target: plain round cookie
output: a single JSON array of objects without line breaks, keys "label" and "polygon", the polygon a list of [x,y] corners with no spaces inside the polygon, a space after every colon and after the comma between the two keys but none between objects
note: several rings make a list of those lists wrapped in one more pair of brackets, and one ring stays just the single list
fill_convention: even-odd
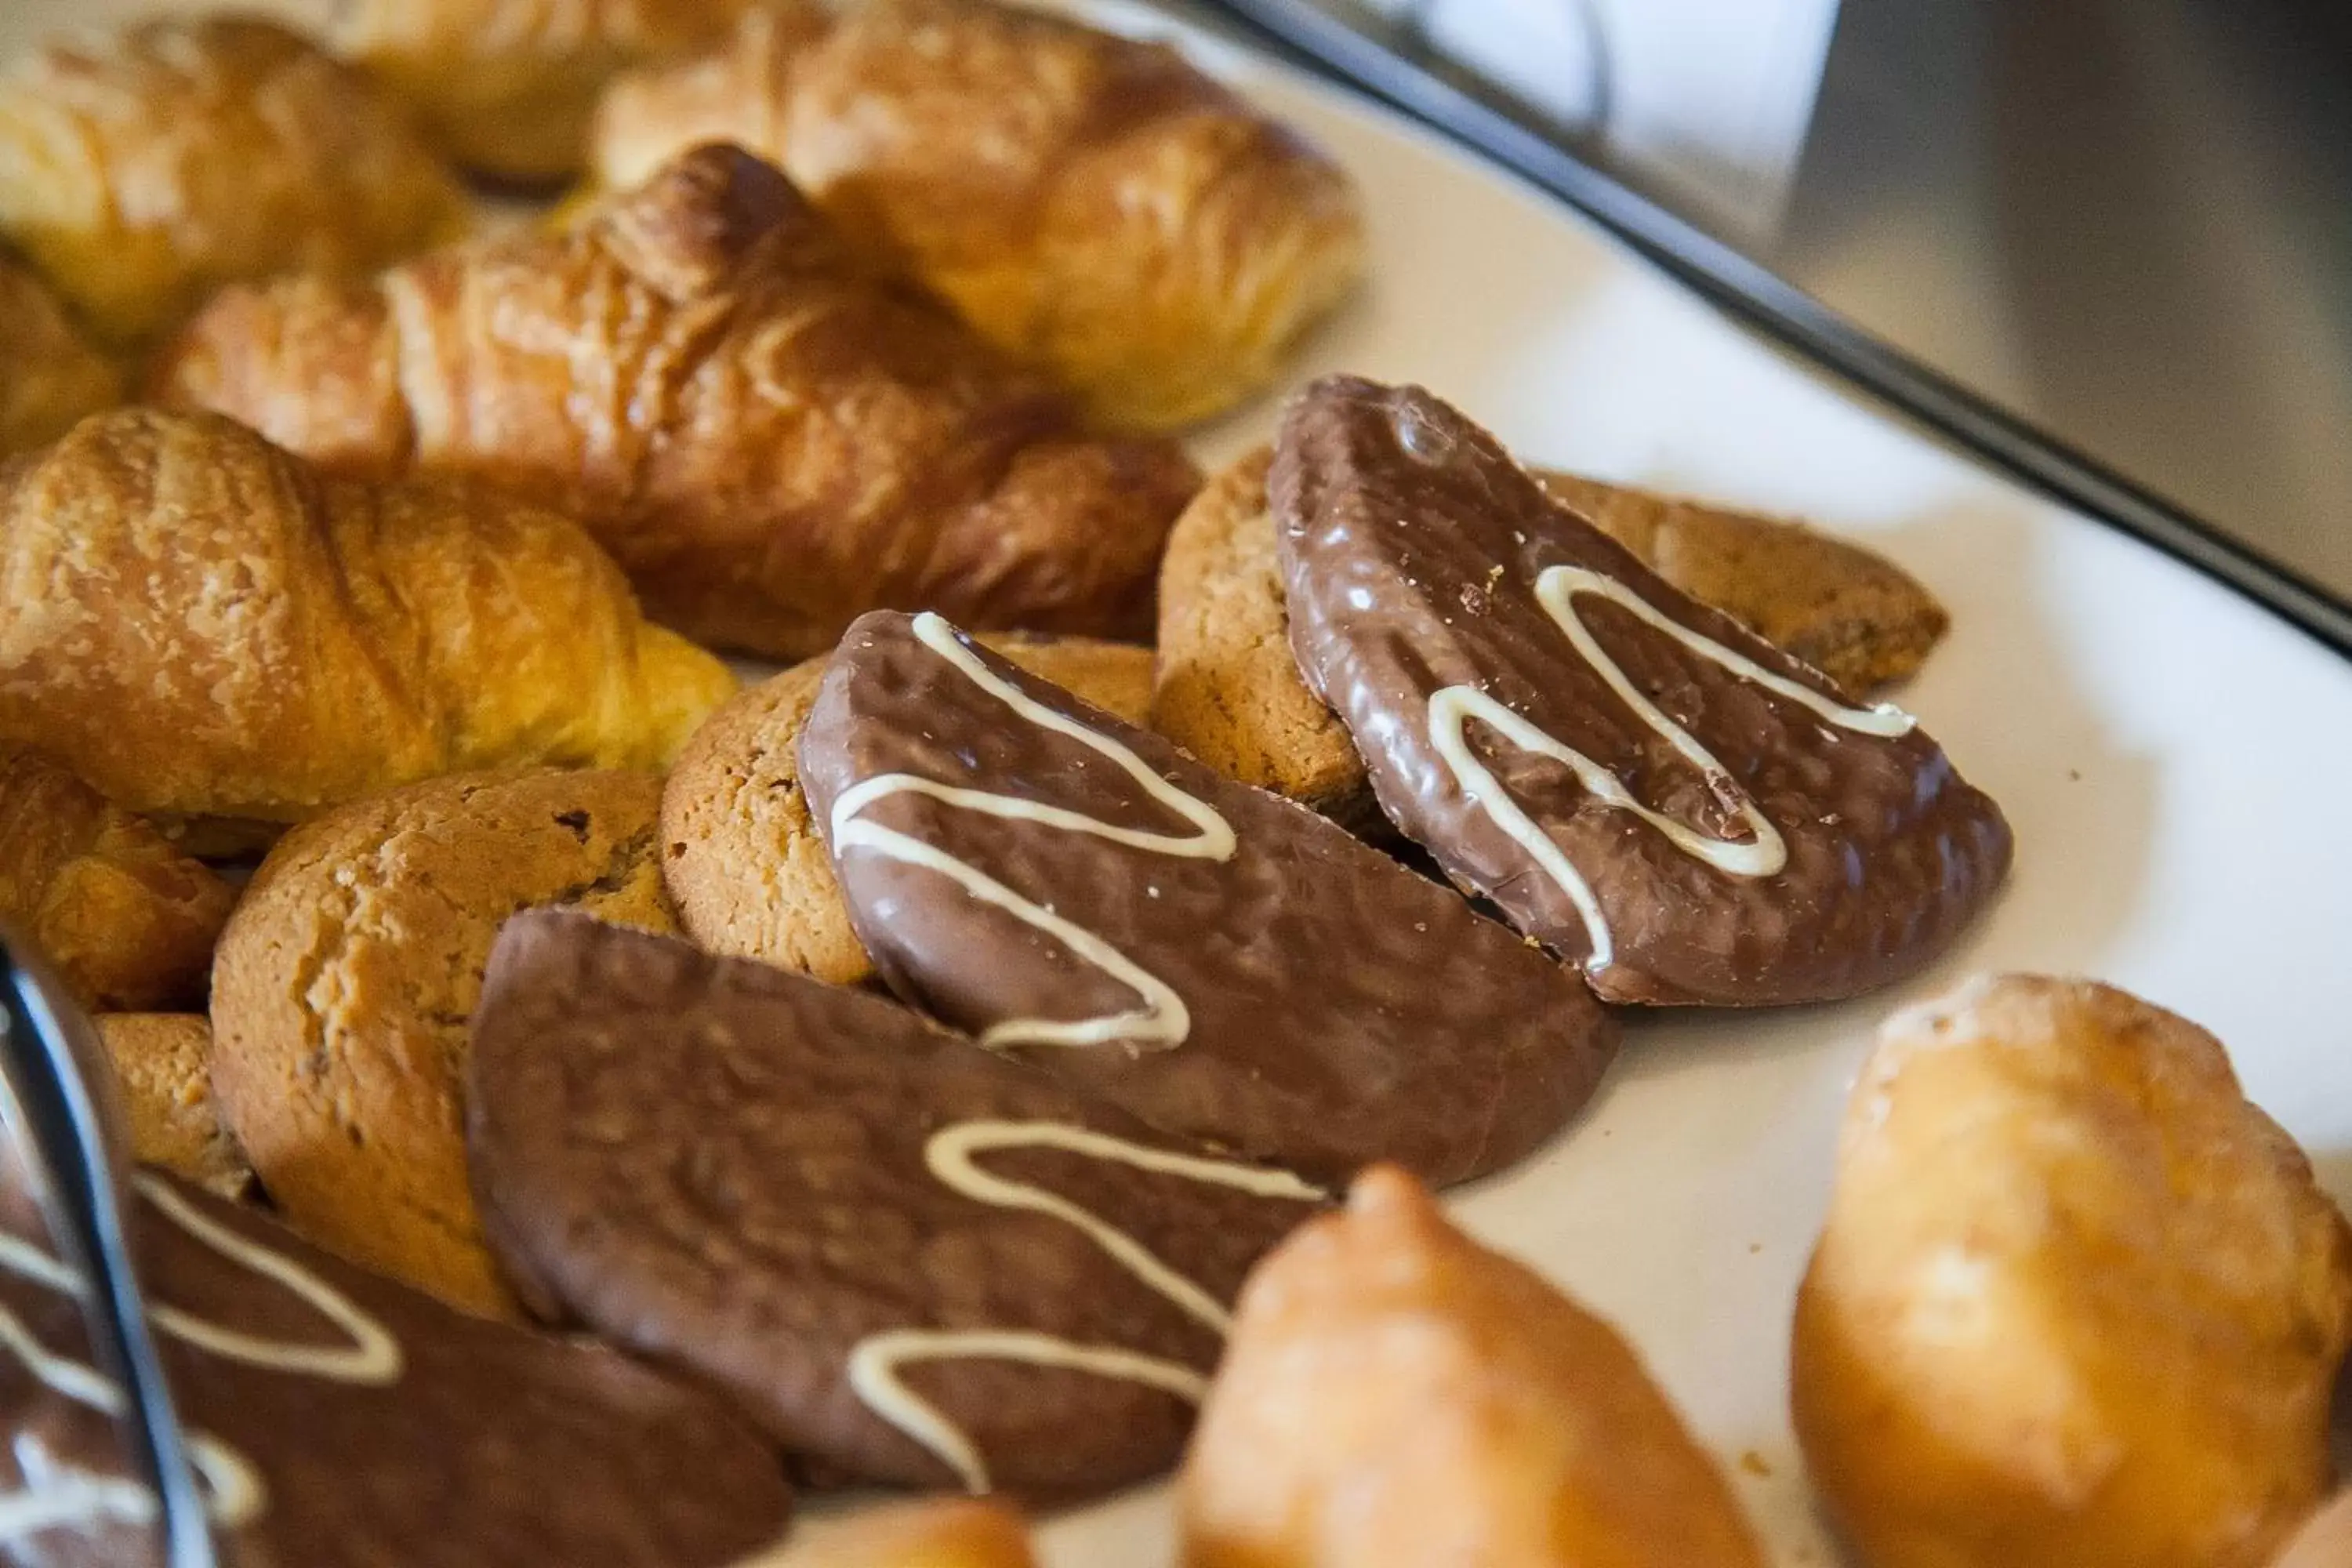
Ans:
[{"label": "plain round cookie", "polygon": [[1287,613],[1265,483],[1273,452],[1261,447],[1215,475],[1182,513],[1171,531],[1160,579],[1157,667],[1150,726],[1227,777],[1288,796],[1350,826],[1378,820],[1364,766],[1340,721],[1306,685],[1290,647]]},{"label": "plain round cookie", "polygon": [[284,1215],[315,1242],[478,1313],[519,1315],[484,1244],[467,1182],[461,1091],[470,1019],[493,939],[508,915],[538,905],[567,905],[614,921],[661,931],[674,931],[656,863],[659,778],[643,773],[534,770],[438,779],[341,807],[288,834],[262,864],[222,939],[214,970],[215,1087],[223,1117]]},{"label": "plain round cookie", "polygon": [[1885,557],[1796,521],[1729,509],[1551,470],[1537,469],[1532,474],[1547,492],[1622,545],[1675,588],[1727,614],[1855,694],[1911,678],[1948,629],[1948,613],[1926,587]]},{"label": "plain round cookie", "polygon": [[[815,830],[799,779],[798,740],[831,657],[807,660],[740,693],[717,710],[684,746],[662,794],[663,877],[684,931],[712,952],[766,961],[835,984],[857,984],[872,975],[872,964],[851,928],[824,844]],[[977,639],[1017,665],[1126,720],[1141,723],[1152,697],[1152,652],[1140,647],[1079,637],[990,632]]]},{"label": "plain round cookie", "polygon": [[249,1194],[255,1174],[220,1118],[211,1085],[212,1033],[205,1016],[191,1014],[122,1013],[100,1015],[93,1021],[122,1091],[135,1160],[161,1167],[221,1195],[236,1199]]}]

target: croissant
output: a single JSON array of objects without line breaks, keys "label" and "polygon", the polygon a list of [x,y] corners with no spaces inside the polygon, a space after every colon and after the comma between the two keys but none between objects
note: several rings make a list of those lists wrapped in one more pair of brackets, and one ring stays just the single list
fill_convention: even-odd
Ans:
[{"label": "croissant", "polygon": [[86,340],[38,275],[16,258],[0,250],[0,456],[53,440],[83,416],[120,401],[122,377],[113,363]]},{"label": "croissant", "polygon": [[182,853],[153,825],[116,806],[56,761],[25,746],[0,742],[0,917],[31,937],[84,1006],[141,1010],[200,999],[215,944],[234,901],[234,891],[216,873]]},{"label": "croissant", "polygon": [[329,479],[226,418],[133,408],[92,416],[55,445],[0,468],[0,738],[41,746],[119,804],[140,811],[289,823],[335,803],[434,774],[523,762],[657,766],[734,684],[717,658],[643,620],[621,574],[573,523],[507,498],[444,482],[379,485]]},{"label": "croissant", "polygon": [[456,227],[466,216],[462,192],[406,121],[359,75],[283,27],[253,18],[156,19],[92,41],[51,44],[0,70],[0,228],[104,338],[122,343],[164,328],[221,282],[290,268],[370,268]]},{"label": "croissant", "polygon": [[793,660],[829,649],[855,616],[874,606],[938,608],[976,626],[1108,635],[1145,632],[1160,543],[1198,477],[1179,448],[1160,439],[1092,440],[1047,383],[1002,359],[935,300],[850,249],[779,173],[738,150],[698,148],[562,233],[531,233],[425,257],[364,283],[303,278],[226,293],[200,314],[158,362],[157,395],[227,412],[290,447],[346,470],[382,475],[415,468],[474,474],[583,520],[632,575],[653,614],[705,641]]},{"label": "croissant", "polygon": [[623,67],[702,46],[723,35],[749,0],[347,0],[336,9],[328,39],[340,53],[363,66],[410,102],[439,147],[466,168],[505,181],[533,184],[568,177],[581,167],[590,115],[607,79]]},{"label": "croissant", "polygon": [[605,184],[627,184],[683,146],[726,138],[773,160],[854,235],[894,247],[1000,347],[1043,363],[1083,394],[1096,416],[1122,426],[1166,429],[1215,414],[1275,379],[1298,337],[1346,296],[1364,267],[1364,222],[1355,187],[1337,164],[1184,61],[1174,50],[986,0],[867,0],[835,16],[811,0],[747,14],[730,40],[706,58],[624,76],[606,94],[593,132],[593,170]]}]

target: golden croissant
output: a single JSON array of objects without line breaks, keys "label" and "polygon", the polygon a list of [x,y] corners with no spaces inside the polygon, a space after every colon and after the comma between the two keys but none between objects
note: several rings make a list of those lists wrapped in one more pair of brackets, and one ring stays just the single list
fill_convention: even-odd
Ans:
[{"label": "golden croissant", "polygon": [[567,177],[581,166],[589,119],[606,79],[625,67],[704,45],[723,35],[749,0],[345,0],[335,7],[329,42],[401,94],[446,153],[469,169],[507,181],[535,183]]},{"label": "golden croissant", "polygon": [[1364,224],[1356,189],[1337,164],[1163,47],[986,0],[869,0],[837,13],[801,0],[748,14],[730,40],[709,56],[620,79],[599,109],[592,155],[600,180],[625,185],[685,145],[726,138],[773,160],[855,236],[896,249],[999,346],[1044,364],[1084,395],[1095,416],[1118,426],[1161,429],[1207,417],[1273,381],[1299,337],[1349,292],[1363,268]]},{"label": "golden croissant", "polygon": [[54,439],[87,414],[117,403],[121,395],[121,374],[114,363],[86,340],[38,275],[13,255],[0,250],[0,457]]},{"label": "golden croissant", "polygon": [[90,41],[52,44],[0,69],[0,228],[104,338],[132,342],[167,326],[223,281],[291,268],[370,268],[457,228],[466,213],[461,191],[407,121],[359,75],[278,25],[247,18],[162,19]]},{"label": "golden croissant", "polygon": [[152,824],[121,809],[51,758],[25,746],[0,742],[0,915],[32,939],[84,1005],[109,1010],[150,1008],[201,999],[215,942],[235,901],[232,889],[213,870],[182,853]]},{"label": "golden croissant", "polygon": [[705,641],[789,659],[829,650],[851,619],[871,607],[936,608],[977,627],[1134,636],[1149,627],[1158,553],[1198,477],[1179,448],[1160,439],[1092,439],[1055,389],[990,349],[934,299],[851,250],[777,171],[736,149],[712,146],[688,153],[571,228],[437,253],[359,284],[300,278],[226,294],[198,316],[158,363],[158,395],[226,411],[294,449],[348,471],[382,475],[416,468],[472,474],[582,519],[631,574],[653,615]]},{"label": "golden croissant", "polygon": [[644,621],[620,574],[572,522],[498,494],[442,482],[381,485],[329,479],[226,418],[133,408],[90,416],[55,445],[0,468],[0,738],[41,746],[119,804],[142,812],[277,822],[298,821],[338,802],[436,773],[529,762],[622,766],[658,766],[734,682],[716,658]]}]

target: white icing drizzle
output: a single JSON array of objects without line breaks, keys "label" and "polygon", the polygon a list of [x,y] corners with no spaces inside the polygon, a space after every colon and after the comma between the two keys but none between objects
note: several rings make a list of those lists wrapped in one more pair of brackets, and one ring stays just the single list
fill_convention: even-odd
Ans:
[{"label": "white icing drizzle", "polygon": [[[151,1307],[150,1319],[157,1330],[211,1354],[254,1368],[373,1387],[398,1381],[404,1361],[395,1337],[332,1287],[286,1258],[209,1219],[163,1183],[142,1173],[135,1179],[154,1210],[226,1259],[288,1289],[348,1336],[349,1345],[283,1343],[227,1328],[160,1302]],[[27,1491],[0,1494],[0,1542],[15,1542],[55,1528],[91,1529],[105,1521],[139,1525],[152,1521],[155,1500],[142,1482],[66,1468],[42,1478]],[[124,1398],[119,1386],[88,1364],[48,1351],[5,1306],[0,1306],[0,1348],[16,1356],[37,1379],[59,1396],[109,1415],[120,1415]],[[189,1433],[190,1455],[206,1495],[207,1514],[221,1529],[236,1529],[260,1515],[267,1491],[253,1466],[234,1449],[202,1432]],[[88,1289],[86,1282],[57,1258],[16,1237],[0,1234],[0,1270],[79,1300]]]},{"label": "white icing drizzle", "polygon": [[[943,1184],[976,1202],[1045,1214],[1078,1229],[1147,1287],[1221,1336],[1228,1331],[1231,1317],[1223,1305],[1128,1235],[1080,1206],[1043,1188],[995,1175],[975,1164],[974,1155],[996,1148],[1048,1147],[1270,1197],[1316,1204],[1330,1194],[1287,1172],[1155,1149],[1110,1135],[1054,1122],[978,1120],[950,1124],[932,1134],[924,1146],[926,1166]],[[1207,1384],[1199,1373],[1181,1363],[1113,1347],[1087,1346],[1031,1331],[904,1329],[866,1336],[850,1352],[847,1375],[853,1390],[872,1412],[940,1458],[976,1493],[989,1489],[989,1472],[972,1442],[934,1405],[908,1390],[896,1373],[906,1361],[972,1357],[1014,1360],[1128,1379],[1198,1402]]]},{"label": "white icing drizzle", "polygon": [[1581,567],[1555,563],[1538,575],[1535,597],[1585,661],[1642,721],[1700,773],[1719,798],[1732,805],[1751,836],[1745,841],[1714,837],[1643,805],[1614,773],[1470,685],[1445,686],[1430,696],[1428,721],[1431,740],[1471,804],[1479,805],[1569,898],[1586,928],[1591,950],[1583,967],[1596,975],[1613,961],[1613,937],[1589,882],[1468,748],[1465,731],[1473,718],[1493,728],[1517,747],[1569,765],[1587,791],[1608,806],[1629,812],[1665,836],[1675,847],[1728,875],[1755,878],[1775,875],[1786,864],[1786,842],[1717,759],[1689,731],[1661,710],[1595,640],[1572,604],[1580,593],[1603,596],[1735,677],[1807,707],[1825,721],[1850,731],[1890,738],[1910,731],[1916,721],[1888,704],[1853,708],[1763,667],[1743,654],[1671,619],[1618,579]]},{"label": "white icing drizzle", "polygon": [[1288,1172],[1156,1150],[1112,1136],[1057,1123],[974,1121],[944,1127],[928,1141],[924,1153],[929,1169],[943,1184],[975,1201],[1049,1215],[1080,1230],[1132,1275],[1200,1322],[1221,1334],[1229,1329],[1230,1314],[1212,1295],[1171,1268],[1136,1240],[1082,1207],[1042,1188],[1000,1177],[975,1165],[971,1155],[994,1148],[1049,1147],[1233,1188],[1258,1195],[1315,1204],[1329,1195]]},{"label": "white icing drizzle", "polygon": [[1097,837],[1172,857],[1224,861],[1234,855],[1237,843],[1231,826],[1212,805],[1175,787],[1118,741],[1030,699],[974,658],[945,619],[927,611],[912,620],[914,635],[970,680],[1030,722],[1078,742],[1111,762],[1160,804],[1192,826],[1188,835],[1113,826],[1062,807],[957,786],[899,772],[862,780],[836,799],[830,816],[830,846],[836,858],[860,849],[944,875],[978,899],[1037,929],[1138,994],[1142,1005],[1129,1011],[1083,1020],[1004,1019],[982,1031],[979,1043],[993,1048],[1019,1044],[1085,1047],[1120,1039],[1138,1048],[1169,1048],[1181,1044],[1190,1033],[1189,1009],[1174,990],[1097,936],[931,845],[859,816],[869,805],[895,795],[919,794],[961,809]]},{"label": "white icing drizzle", "polygon": [[1197,1405],[1206,1392],[1207,1379],[1188,1365],[1114,1347],[1087,1346],[1034,1331],[1000,1330],[958,1331],[907,1329],[873,1334],[859,1342],[848,1357],[848,1378],[854,1391],[869,1409],[948,1464],[973,1494],[988,1491],[991,1482],[986,1466],[971,1442],[931,1404],[908,1390],[897,1375],[899,1364],[910,1361],[969,1358],[1007,1360],[1126,1379],[1162,1390]]}]

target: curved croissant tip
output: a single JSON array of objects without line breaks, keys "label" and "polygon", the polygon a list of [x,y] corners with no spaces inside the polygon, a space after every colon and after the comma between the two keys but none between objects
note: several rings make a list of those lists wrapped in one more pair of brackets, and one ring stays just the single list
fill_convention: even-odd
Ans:
[{"label": "curved croissant tip", "polygon": [[761,241],[788,224],[816,221],[814,208],[780,170],[730,142],[701,143],[670,159],[639,186],[609,198],[599,216],[608,242],[625,264],[666,295],[678,300],[706,293],[730,277]]}]

